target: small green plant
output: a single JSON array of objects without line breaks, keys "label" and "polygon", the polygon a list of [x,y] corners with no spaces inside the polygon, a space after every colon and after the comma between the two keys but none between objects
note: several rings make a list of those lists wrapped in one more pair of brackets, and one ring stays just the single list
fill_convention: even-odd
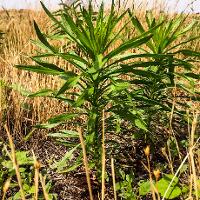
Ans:
[{"label": "small green plant", "polygon": [[[151,29],[156,25],[161,24],[158,28],[153,30],[153,36],[146,44],[146,48],[140,48],[143,54],[145,54],[149,62],[154,61],[155,65],[149,66],[137,67],[132,73],[132,78],[131,83],[134,84],[134,88],[130,94],[133,102],[136,102],[137,107],[141,108],[144,117],[150,132],[155,132],[151,128],[152,123],[156,120],[162,123],[169,120],[165,114],[171,112],[173,107],[174,116],[181,116],[185,114],[185,109],[188,108],[188,104],[184,102],[188,97],[193,100],[199,100],[198,95],[198,91],[195,85],[195,80],[200,78],[199,75],[194,73],[194,69],[197,69],[196,63],[200,53],[187,48],[187,45],[191,44],[191,42],[199,40],[199,36],[192,36],[192,28],[198,24],[194,21],[188,25],[184,25],[188,17],[182,14],[171,19],[169,17],[162,13],[157,18],[153,16],[152,12],[148,11],[145,16],[147,29],[133,13],[129,11],[129,15],[131,19],[134,28],[141,34],[142,34]],[[155,143],[156,141],[157,135],[151,134],[147,134],[149,139]],[[134,63],[129,63],[128,67],[134,67]],[[186,33],[190,37],[185,37]],[[180,93],[184,95],[179,96]]]},{"label": "small green plant", "polygon": [[[161,197],[165,196],[166,199],[174,199],[178,197],[180,197],[189,191],[188,187],[179,183],[179,180],[176,176],[174,179],[172,178],[174,177],[174,175],[168,174],[164,174],[163,176],[158,182],[154,182],[154,185]],[[139,195],[141,196],[145,196],[149,193],[151,192],[150,187],[150,183],[147,179],[147,181],[141,181],[139,184]],[[168,188],[169,184],[170,184],[172,185]],[[174,181],[171,183],[172,179]]]},{"label": "small green plant", "polygon": [[[31,168],[33,165],[33,160],[29,157],[28,156],[27,152],[23,151],[17,151],[16,154],[16,159],[17,159],[21,175],[22,175],[23,183],[23,188],[26,194],[28,195],[32,195],[34,192],[34,187],[32,183],[33,173],[31,173]],[[2,146],[1,165],[1,169],[0,173],[1,179],[1,185],[3,186],[5,181],[8,179],[11,179],[10,189],[11,188],[13,189],[18,187],[18,183],[15,180],[15,169],[13,168],[13,164],[11,160],[10,159],[10,154],[6,147],[7,146]],[[20,199],[20,192],[15,192],[15,194],[13,194],[13,198],[16,199]]]},{"label": "small green plant", "polygon": [[120,177],[122,180],[116,184],[116,190],[118,191],[119,195],[122,199],[131,200],[136,200],[136,196],[133,185],[134,181],[134,175],[132,174],[125,174],[125,172],[124,171],[120,169],[119,171]]},{"label": "small green plant", "polygon": [[[18,191],[18,183],[16,179],[16,174],[15,170],[13,166],[13,162],[12,162],[10,153],[5,145],[4,144],[4,148],[2,142],[2,153],[0,161],[0,185],[2,186],[1,191],[3,191],[6,180],[11,180],[8,182],[10,182],[9,186],[7,189],[11,192],[13,200],[17,200],[21,199],[20,191]],[[33,197],[35,192],[34,175],[34,162],[33,157],[29,156],[29,152],[25,151],[17,151],[16,154],[16,159],[19,166],[19,171],[21,176],[23,187],[24,192],[26,198],[31,198]],[[45,186],[46,191],[49,195],[49,199],[56,199],[56,194],[53,194],[49,193],[51,188],[52,188],[52,181],[48,181]],[[39,197],[40,199],[44,196],[40,195]]]}]

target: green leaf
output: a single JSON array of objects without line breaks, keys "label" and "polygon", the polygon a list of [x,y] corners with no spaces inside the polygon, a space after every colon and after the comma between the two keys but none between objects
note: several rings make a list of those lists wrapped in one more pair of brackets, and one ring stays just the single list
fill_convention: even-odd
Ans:
[{"label": "green leaf", "polygon": [[[162,195],[160,196],[164,196],[165,193],[170,183],[174,176],[175,175],[165,174],[164,177],[157,182],[157,188],[159,192]],[[166,199],[172,199],[176,198],[180,196],[182,191],[181,190],[179,186],[177,186],[178,182],[179,181],[177,177],[176,176],[168,191],[166,197]]]},{"label": "green leaf", "polygon": [[135,48],[140,46],[141,45],[145,43],[152,38],[152,35],[149,35],[142,38],[136,39],[134,39],[130,40],[124,43],[117,48],[112,51],[106,56],[103,58],[106,60],[108,60],[112,58],[118,54],[123,52],[131,48]]},{"label": "green leaf", "polygon": [[[26,151],[17,151],[16,154],[16,159],[19,165],[19,166],[24,165],[31,165],[33,164],[33,160],[32,158],[28,156],[28,152]],[[13,166],[13,165],[12,161],[8,160],[10,161],[3,161],[2,164],[3,166],[10,170],[10,171],[14,169]]]},{"label": "green leaf", "polygon": [[135,121],[134,121],[136,126],[140,129],[147,131],[148,131],[145,123],[143,120],[138,118],[139,119],[135,119]]},{"label": "green leaf", "polygon": [[116,92],[122,90],[128,89],[130,85],[130,83],[126,81],[113,81],[113,90]]},{"label": "green leaf", "polygon": [[58,133],[52,133],[48,134],[49,137],[62,138],[79,138],[79,136],[78,132],[69,130],[63,130]]},{"label": "green leaf", "polygon": [[84,103],[85,102],[88,100],[93,93],[94,92],[94,88],[92,87],[90,88],[84,89],[84,91],[80,94],[78,98],[73,105],[73,106],[77,107],[81,107]]},{"label": "green leaf", "polygon": [[67,90],[75,86],[79,80],[80,78],[80,76],[75,76],[77,77],[72,77],[67,80],[66,82],[57,93],[56,95],[59,96],[60,94],[64,94],[66,91]]},{"label": "green leaf", "polygon": [[33,159],[28,156],[28,152],[26,151],[17,151],[16,154],[16,158],[18,162],[19,165],[29,165],[33,164]]},{"label": "green leaf", "polygon": [[43,67],[45,66],[31,65],[15,65],[15,67],[21,70],[24,70],[34,72],[43,74],[56,75],[60,75],[64,73],[64,72],[61,71],[56,69],[50,68],[48,67],[50,66]]},{"label": "green leaf", "polygon": [[183,54],[183,55],[188,56],[200,57],[200,52],[194,51],[187,49],[184,49],[177,51]]},{"label": "green leaf", "polygon": [[29,94],[28,97],[47,97],[52,95],[54,91],[50,89],[43,89],[39,91],[38,92]]},{"label": "green leaf", "polygon": [[200,74],[196,74],[191,72],[189,73],[188,73],[183,74],[189,77],[199,80],[200,80]]},{"label": "green leaf", "polygon": [[50,167],[53,169],[58,169],[56,170],[60,173],[64,171],[63,170],[67,167],[69,163],[68,162],[72,160],[74,157],[73,155],[74,151],[80,146],[79,144],[77,145],[69,151],[67,152],[66,153],[61,160],[55,163]]},{"label": "green leaf", "polygon": [[[139,54],[131,53],[123,53],[125,54],[115,56],[114,59],[117,59],[112,63],[107,66],[110,66],[123,61],[127,61],[134,58],[149,58],[160,59],[164,59],[170,56],[164,54],[160,54],[144,53]],[[155,65],[157,65],[160,63],[156,62],[155,61]]]},{"label": "green leaf", "polygon": [[60,173],[68,173],[75,170],[80,166],[82,165],[82,162],[76,162],[76,163],[66,169],[61,171]]},{"label": "green leaf", "polygon": [[[195,191],[193,191],[193,194],[196,195],[196,192],[197,192],[199,198],[200,196],[200,179],[198,179],[197,182],[197,191]],[[190,189],[188,188],[187,188],[188,190]]]},{"label": "green leaf", "polygon": [[14,84],[7,86],[18,92],[22,95],[24,96],[28,96],[32,93],[29,91],[28,91],[22,86],[18,84]]},{"label": "green leaf", "polygon": [[121,119],[125,119],[129,121],[134,123],[136,118],[138,117],[126,108],[121,107],[123,106],[114,106],[107,111],[112,112],[120,117]]},{"label": "green leaf", "polygon": [[174,46],[173,46],[165,51],[165,52],[169,52],[171,50],[183,45],[184,44],[186,44],[192,41],[194,41],[200,38],[200,36],[197,36],[193,37],[188,39],[188,40],[181,42],[178,44]]},{"label": "green leaf", "polygon": [[139,195],[143,196],[147,195],[150,191],[151,187],[150,181],[145,181],[141,183],[139,183]]},{"label": "green leaf", "polygon": [[67,53],[57,53],[56,55],[64,59],[64,60],[71,61],[75,61],[79,63],[80,64],[81,62],[81,66],[83,67],[84,70],[85,66],[87,66],[90,64],[87,62],[88,61],[78,55],[74,52],[69,52]]},{"label": "green leaf", "polygon": [[41,61],[41,60],[35,57],[31,58],[38,64],[41,66],[45,67],[45,68],[54,70],[59,71],[65,73],[65,70],[62,69],[54,64]]},{"label": "green leaf", "polygon": [[13,199],[14,200],[20,200],[21,196],[21,194],[22,193],[18,192],[14,194]]},{"label": "green leaf", "polygon": [[41,32],[36,22],[34,20],[34,27],[37,35],[39,39],[51,52],[56,53],[56,51],[48,42],[44,36]]},{"label": "green leaf", "polygon": [[30,194],[34,194],[35,192],[35,186],[31,186],[27,192]]},{"label": "green leaf", "polygon": [[145,32],[145,30],[140,22],[136,16],[134,17],[130,10],[129,11],[129,15],[131,18],[131,20],[133,24],[141,34]]},{"label": "green leaf", "polygon": [[189,187],[185,185],[182,187],[182,193],[188,193],[189,191]]},{"label": "green leaf", "polygon": [[[84,32],[81,32],[81,31],[74,21],[73,22],[73,18],[66,12],[62,14],[64,15],[63,16],[68,23],[70,27],[73,31],[74,34],[76,34],[76,38],[78,38],[78,39],[82,45],[83,50],[92,56],[94,56],[92,47],[90,39],[92,38],[88,38]],[[77,39],[76,42],[78,43]]]},{"label": "green leaf", "polygon": [[[165,198],[168,199],[174,199],[180,196],[182,191],[181,191],[180,187],[176,186],[172,187],[170,187]],[[166,189],[165,185],[161,186],[162,185],[158,186],[158,190],[161,194],[162,197],[164,195],[167,188]]]},{"label": "green leaf", "polygon": [[179,181],[178,177],[175,177],[175,179],[173,174],[164,174],[162,179],[160,179],[166,181],[164,182],[169,182],[170,183],[174,177],[174,179],[172,185],[172,186],[177,185]]},{"label": "green leaf", "polygon": [[39,124],[34,127],[36,128],[45,129],[49,129],[54,128],[60,125],[62,123],[60,122],[61,123],[47,124]]},{"label": "green leaf", "polygon": [[77,116],[77,114],[71,113],[67,113],[65,114],[61,114],[51,118],[48,120],[48,123],[52,124],[56,124],[57,123],[66,121],[73,118]]}]

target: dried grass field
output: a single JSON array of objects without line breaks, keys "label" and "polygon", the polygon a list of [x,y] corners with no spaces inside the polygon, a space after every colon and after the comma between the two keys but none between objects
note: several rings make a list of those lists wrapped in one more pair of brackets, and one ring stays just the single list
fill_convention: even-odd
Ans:
[{"label": "dried grass field", "polygon": [[51,12],[42,3],[43,9],[37,11],[31,10],[0,10],[0,19],[1,40],[0,49],[0,192],[0,198],[5,199],[89,199],[100,200],[109,199],[146,200],[150,199],[157,200],[165,199],[196,200],[200,199],[200,128],[199,124],[200,98],[200,14],[183,14],[169,13],[156,9],[147,12],[144,8],[127,10],[122,6],[116,5],[107,10],[101,6],[93,12],[91,4],[87,9],[78,2],[70,7],[64,5],[63,9],[55,13]]}]

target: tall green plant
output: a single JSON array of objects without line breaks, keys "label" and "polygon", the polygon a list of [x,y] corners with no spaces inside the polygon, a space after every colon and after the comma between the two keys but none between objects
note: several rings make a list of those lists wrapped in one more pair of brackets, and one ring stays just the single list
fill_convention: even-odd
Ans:
[{"label": "tall green plant", "polygon": [[[16,65],[17,68],[38,73],[58,76],[64,83],[60,89],[56,91],[49,89],[43,90],[31,95],[31,97],[40,96],[47,96],[58,99],[71,105],[76,110],[75,113],[63,113],[48,120],[48,124],[39,126],[45,128],[52,128],[68,120],[83,116],[87,119],[85,124],[83,124],[87,148],[94,159],[99,163],[99,157],[101,154],[101,115],[103,110],[107,113],[113,113],[118,114],[115,109],[109,109],[112,107],[117,108],[122,103],[116,99],[118,92],[123,89],[128,90],[129,83],[119,77],[125,72],[133,70],[127,67],[123,68],[120,63],[130,58],[124,53],[131,49],[137,48],[148,41],[152,36],[151,31],[159,26],[154,27],[150,30],[141,34],[137,37],[128,40],[121,44],[117,48],[113,48],[114,43],[119,41],[119,37],[122,33],[125,26],[119,29],[119,24],[127,13],[126,11],[119,15],[115,10],[114,1],[112,3],[109,13],[105,14],[104,6],[103,2],[97,12],[94,12],[91,0],[87,9],[80,4],[74,4],[69,8],[66,6],[54,15],[41,3],[44,10],[53,23],[54,34],[49,36],[46,35],[41,32],[35,21],[34,24],[39,41],[34,41],[35,44],[45,51],[40,54],[31,58],[38,64],[34,66],[30,65],[28,66]],[[45,58],[56,57],[64,60],[73,65],[74,70],[67,70],[54,64],[46,62]],[[76,48],[73,50],[68,47],[58,48],[49,42],[51,38],[68,42]],[[126,112],[127,116],[138,126],[138,120],[141,121],[140,116],[128,109]],[[148,62],[136,63],[141,66],[144,65],[148,66],[153,64]],[[141,55],[134,54],[135,57],[141,57]],[[71,92],[74,88],[76,92]],[[69,132],[65,131],[65,136]]]},{"label": "tall green plant", "polygon": [[[153,35],[151,39],[146,44],[146,48],[140,48],[142,54],[151,55],[148,60],[150,62],[154,61],[157,64],[153,66],[143,66],[143,68],[137,68],[132,74],[132,82],[135,86],[133,92],[130,93],[132,100],[137,102],[137,104],[146,114],[147,123],[150,125],[154,116],[163,116],[164,111],[170,112],[173,106],[173,102],[176,97],[176,104],[174,109],[174,113],[179,115],[185,113],[182,111],[188,106],[184,102],[185,98],[191,98],[195,100],[199,100],[197,96],[198,92],[195,88],[195,79],[200,79],[199,75],[192,72],[197,68],[195,65],[198,60],[197,59],[200,55],[200,53],[187,48],[186,46],[199,39],[199,36],[192,36],[192,29],[197,23],[195,20],[188,25],[186,23],[188,16],[182,14],[171,19],[162,12],[158,18],[153,16],[152,12],[147,12],[145,17],[146,19],[146,26],[129,10],[129,15],[131,19],[133,26],[139,34],[142,34],[159,24],[160,26],[152,31]],[[128,66],[133,67],[136,63],[129,63]],[[179,96],[180,91],[186,95]],[[191,83],[189,87],[185,84],[187,82]],[[173,91],[178,91],[174,97]],[[183,110],[179,109],[184,107]],[[166,22],[161,24],[162,22]]]}]

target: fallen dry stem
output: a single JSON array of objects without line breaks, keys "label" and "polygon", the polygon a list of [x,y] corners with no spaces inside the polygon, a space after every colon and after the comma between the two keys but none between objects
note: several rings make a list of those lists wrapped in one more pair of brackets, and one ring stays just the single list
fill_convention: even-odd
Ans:
[{"label": "fallen dry stem", "polygon": [[45,183],[45,179],[40,172],[39,176],[42,187],[43,192],[44,196],[44,198],[45,200],[49,200],[49,196],[46,190]]},{"label": "fallen dry stem", "polygon": [[[198,194],[198,189],[197,178],[198,180],[197,176],[195,164],[194,158],[194,154],[193,150],[190,150],[189,153],[189,161],[191,166],[191,170],[190,183],[191,184],[190,189],[190,196],[192,191],[192,184],[194,184],[194,188],[196,200],[198,200],[199,199]],[[194,116],[194,118],[192,124],[191,132],[190,137],[190,147],[191,149],[194,144],[195,133],[197,124],[198,116],[197,112]]]},{"label": "fallen dry stem", "polygon": [[12,137],[8,129],[7,125],[4,126],[4,127],[6,131],[9,141],[11,152],[11,161],[12,159],[13,166],[15,170],[18,183],[20,189],[20,193],[22,200],[25,200],[25,194],[23,188],[22,180],[21,178],[20,171],[17,161],[15,152],[15,148]]},{"label": "fallen dry stem", "polygon": [[5,183],[3,187],[3,193],[2,200],[4,200],[6,196],[6,194],[10,186],[10,184],[11,178],[8,178]]},{"label": "fallen dry stem", "polygon": [[114,200],[117,200],[117,196],[116,187],[115,172],[114,164],[114,160],[115,159],[111,158],[111,164],[112,178],[113,184],[114,196]]},{"label": "fallen dry stem", "polygon": [[92,188],[91,186],[90,175],[89,171],[90,171],[89,169],[87,157],[85,145],[84,140],[82,134],[81,128],[79,128],[77,129],[79,134],[79,138],[80,140],[83,153],[83,160],[85,168],[86,176],[88,187],[89,192],[90,200],[93,200]]},{"label": "fallen dry stem", "polygon": [[104,111],[103,109],[102,124],[102,200],[104,200],[105,196],[105,171],[106,169],[105,170],[106,164],[106,158],[105,153],[106,155],[105,148],[105,120]]},{"label": "fallen dry stem", "polygon": [[34,184],[35,188],[34,195],[34,200],[38,200],[38,196],[39,186],[39,171],[38,162],[33,151],[32,151],[34,162],[35,173],[34,174]]}]

